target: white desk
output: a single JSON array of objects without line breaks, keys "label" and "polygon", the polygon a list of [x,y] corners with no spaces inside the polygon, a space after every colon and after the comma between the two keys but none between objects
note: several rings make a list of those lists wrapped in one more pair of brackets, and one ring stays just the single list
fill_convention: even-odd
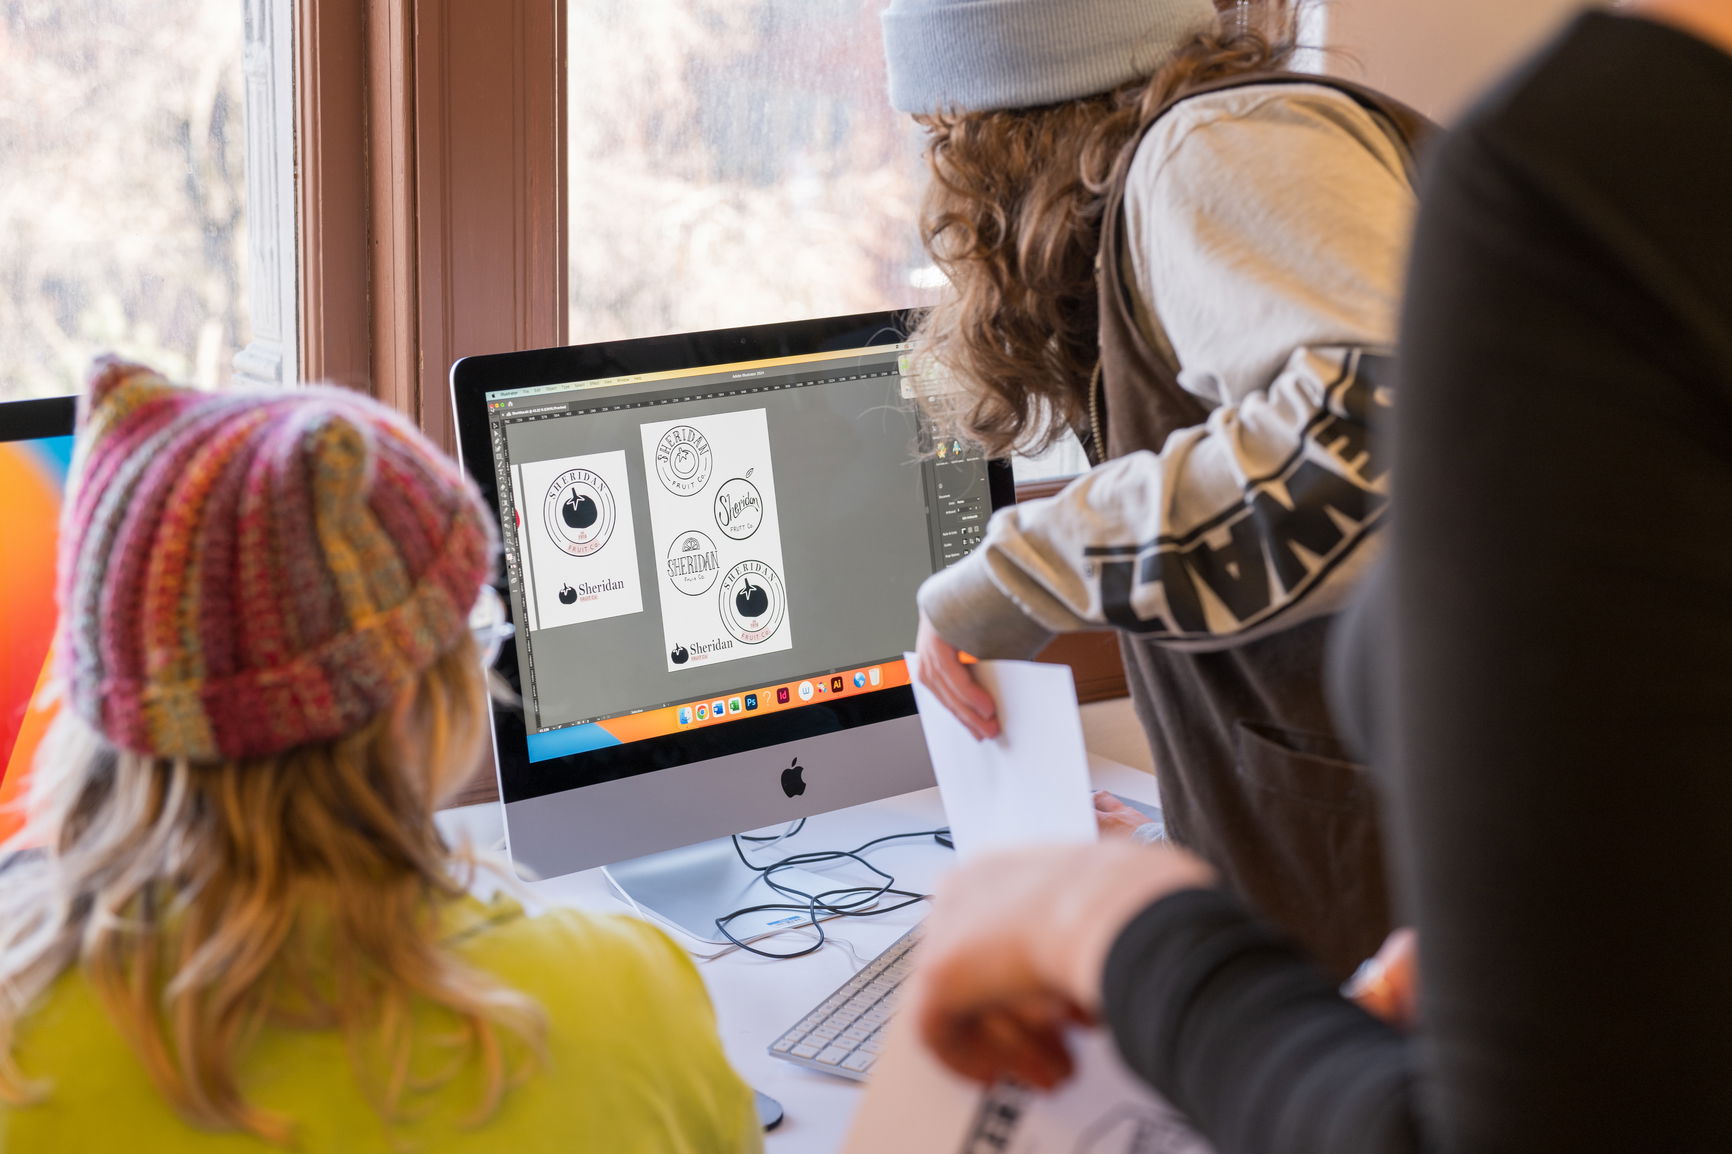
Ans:
[{"label": "white desk", "polygon": [[[823,924],[832,941],[817,953],[784,961],[761,958],[739,951],[698,964],[717,1010],[721,1035],[731,1061],[747,1082],[782,1103],[787,1117],[767,1139],[768,1154],[819,1154],[840,1149],[859,1095],[860,1085],[771,1058],[765,1050],[775,1038],[925,914],[928,904],[921,903],[877,917],[828,920]],[[806,850],[849,849],[883,833],[937,828],[945,824],[935,788],[811,818],[801,833],[760,856],[766,859]],[[867,859],[895,876],[897,888],[929,893],[953,859],[952,852],[925,838],[874,847]],[[550,903],[621,912],[630,909],[610,892],[598,869],[532,884],[533,891]],[[1138,800],[1156,801],[1155,780],[1151,774],[1091,755],[1091,772],[1095,785]],[[441,824],[468,827],[479,844],[490,844],[488,807],[468,807],[475,812],[447,811]],[[815,870],[840,879],[868,881],[871,877],[852,862]],[[769,949],[788,949],[812,932],[808,928],[758,943]],[[491,829],[498,830],[496,810],[491,816]]]}]

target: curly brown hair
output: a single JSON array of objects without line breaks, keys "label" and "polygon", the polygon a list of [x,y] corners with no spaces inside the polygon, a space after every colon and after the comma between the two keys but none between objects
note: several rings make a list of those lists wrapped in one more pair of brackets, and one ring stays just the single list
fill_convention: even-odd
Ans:
[{"label": "curly brown hair", "polygon": [[1011,451],[1038,452],[1087,421],[1088,392],[1098,357],[1095,264],[1107,189],[1162,106],[1188,89],[1225,76],[1286,66],[1295,48],[1296,15],[1290,0],[1217,0],[1218,22],[1178,50],[1153,74],[1104,94],[1047,106],[916,117],[929,133],[926,157],[932,174],[921,215],[921,239],[951,288],[945,300],[921,313],[913,340],[927,380],[946,382],[922,395],[921,405],[943,436],[963,436],[995,456]]}]

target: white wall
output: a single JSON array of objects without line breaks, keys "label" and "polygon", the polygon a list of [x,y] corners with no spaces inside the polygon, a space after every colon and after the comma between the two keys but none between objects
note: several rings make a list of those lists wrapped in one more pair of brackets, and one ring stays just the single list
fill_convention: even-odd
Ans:
[{"label": "white wall", "polygon": [[1317,0],[1322,6],[1321,24],[1322,42],[1332,50],[1323,63],[1324,71],[1367,82],[1445,123],[1489,82],[1559,27],[1571,14],[1591,5],[1583,0]]}]

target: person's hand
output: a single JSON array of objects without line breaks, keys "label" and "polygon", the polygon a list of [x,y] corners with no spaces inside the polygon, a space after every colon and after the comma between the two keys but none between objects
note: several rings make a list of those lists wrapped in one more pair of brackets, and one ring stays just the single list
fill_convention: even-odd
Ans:
[{"label": "person's hand", "polygon": [[1150,820],[1145,814],[1125,804],[1109,791],[1101,790],[1093,794],[1094,811],[1099,831],[1104,837],[1129,837]]},{"label": "person's hand", "polygon": [[1345,993],[1367,1011],[1402,1029],[1411,1029],[1418,1024],[1418,960],[1416,931],[1408,926],[1391,932],[1376,955],[1357,969],[1344,988]]},{"label": "person's hand", "polygon": [[997,736],[1000,731],[994,699],[977,681],[969,667],[962,662],[960,651],[940,637],[925,613],[920,614],[916,644],[919,680],[949,709],[978,741]]},{"label": "person's hand", "polygon": [[1069,1025],[1092,1022],[1099,1009],[1101,974],[1108,951],[1124,925],[1150,902],[1177,890],[1213,885],[1214,873],[1197,857],[1172,845],[1142,846],[1117,839],[1091,845],[1035,848],[984,856],[956,869],[941,886],[918,953],[916,970],[905,991],[905,1003],[925,1043],[949,1069],[986,1084],[1008,1077],[1045,1089],[1056,1086],[1073,1072],[1064,1036]]}]

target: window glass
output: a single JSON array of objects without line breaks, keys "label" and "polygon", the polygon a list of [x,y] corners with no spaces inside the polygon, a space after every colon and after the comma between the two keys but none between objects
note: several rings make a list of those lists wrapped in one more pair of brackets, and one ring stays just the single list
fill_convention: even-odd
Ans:
[{"label": "window glass", "polygon": [[[919,245],[916,219],[925,175],[922,130],[887,103],[879,19],[883,0],[569,0],[570,338],[574,343],[921,305],[934,301],[944,282]],[[1036,462],[1017,462],[1023,479],[1071,474],[1084,467],[1079,446],[1072,440]]]},{"label": "window glass", "polygon": [[77,387],[91,355],[110,350],[152,363],[174,377],[214,385],[226,380],[246,333],[244,181],[242,90],[243,5],[233,0],[11,0],[0,7],[0,345],[0,399],[67,393]]},{"label": "window glass", "polygon": [[570,0],[570,334],[574,343],[901,307],[930,301],[935,276],[921,250],[915,224],[922,171],[920,129],[887,106],[878,15],[883,0]]}]

